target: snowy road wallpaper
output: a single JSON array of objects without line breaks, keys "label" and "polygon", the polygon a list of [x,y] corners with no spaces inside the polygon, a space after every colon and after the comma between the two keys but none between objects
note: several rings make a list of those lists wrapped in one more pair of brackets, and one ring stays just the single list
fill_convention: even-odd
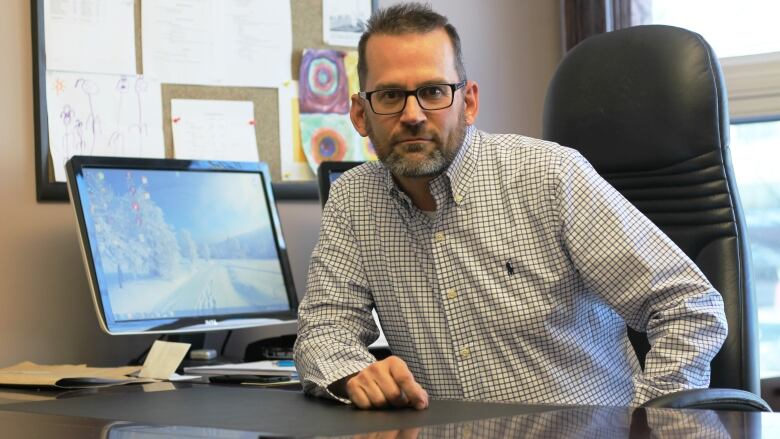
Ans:
[{"label": "snowy road wallpaper", "polygon": [[84,209],[87,214],[87,226],[93,239],[90,243],[96,263],[102,299],[115,321],[173,317],[206,316],[288,309],[288,300],[262,184],[258,175],[230,172],[182,172],[149,170],[85,169],[84,176],[87,193]]}]

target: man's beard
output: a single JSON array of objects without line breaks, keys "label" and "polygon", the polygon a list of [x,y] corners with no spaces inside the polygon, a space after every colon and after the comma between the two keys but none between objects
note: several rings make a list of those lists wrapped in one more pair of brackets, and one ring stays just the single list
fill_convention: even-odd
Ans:
[{"label": "man's beard", "polygon": [[[408,153],[422,151],[426,145],[416,144],[406,144],[402,152],[392,146],[395,142],[392,138],[388,141],[388,145],[382,145],[378,143],[370,123],[367,120],[366,128],[370,139],[374,145],[379,159],[390,171],[394,176],[409,177],[434,177],[443,173],[453,161],[458,152],[465,137],[467,125],[465,119],[465,111],[459,117],[457,126],[445,146],[437,136],[431,140],[437,145],[422,162],[414,162],[407,159],[403,153]],[[413,136],[419,135],[421,130],[414,127],[405,127],[403,135]]]}]

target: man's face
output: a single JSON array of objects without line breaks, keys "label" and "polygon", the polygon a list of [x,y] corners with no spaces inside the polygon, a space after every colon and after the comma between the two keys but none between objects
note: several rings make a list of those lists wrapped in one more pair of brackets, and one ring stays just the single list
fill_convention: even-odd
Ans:
[{"label": "man's face", "polygon": [[[454,100],[451,107],[438,110],[423,110],[414,96],[407,97],[405,108],[401,113],[389,115],[378,115],[373,112],[368,102],[355,94],[352,98],[351,116],[356,129],[363,136],[369,136],[380,159],[396,177],[431,177],[441,174],[453,160],[464,138],[466,127],[475,121],[478,106],[476,83],[469,82],[466,87],[454,92]],[[388,35],[374,35],[367,41],[366,58],[368,70],[365,83],[367,91],[382,89],[395,89],[412,90],[427,84],[455,83],[459,82],[455,64],[454,52],[448,34],[442,29],[422,34]]]}]

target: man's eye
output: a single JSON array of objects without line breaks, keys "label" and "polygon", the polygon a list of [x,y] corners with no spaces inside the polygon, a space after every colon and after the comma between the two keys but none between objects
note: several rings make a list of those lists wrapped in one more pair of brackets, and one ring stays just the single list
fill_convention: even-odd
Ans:
[{"label": "man's eye", "polygon": [[392,101],[400,99],[402,94],[400,90],[384,90],[376,93],[375,95],[377,99],[384,102],[388,101]]},{"label": "man's eye", "polygon": [[440,86],[430,86],[428,87],[421,88],[419,93],[421,98],[428,99],[437,99],[445,96],[445,90]]}]

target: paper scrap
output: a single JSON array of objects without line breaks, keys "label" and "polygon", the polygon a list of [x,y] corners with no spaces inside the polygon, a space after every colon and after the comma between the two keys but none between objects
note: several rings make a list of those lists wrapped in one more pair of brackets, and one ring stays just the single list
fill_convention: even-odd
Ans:
[{"label": "paper scrap", "polygon": [[172,99],[171,109],[174,157],[178,159],[205,160],[259,161],[253,102],[247,101],[197,100],[193,99]]},{"label": "paper scrap", "polygon": [[168,342],[156,340],[153,344],[147,356],[143,366],[138,376],[142,378],[150,378],[166,380],[174,373],[186,355],[191,345],[187,343]]}]

